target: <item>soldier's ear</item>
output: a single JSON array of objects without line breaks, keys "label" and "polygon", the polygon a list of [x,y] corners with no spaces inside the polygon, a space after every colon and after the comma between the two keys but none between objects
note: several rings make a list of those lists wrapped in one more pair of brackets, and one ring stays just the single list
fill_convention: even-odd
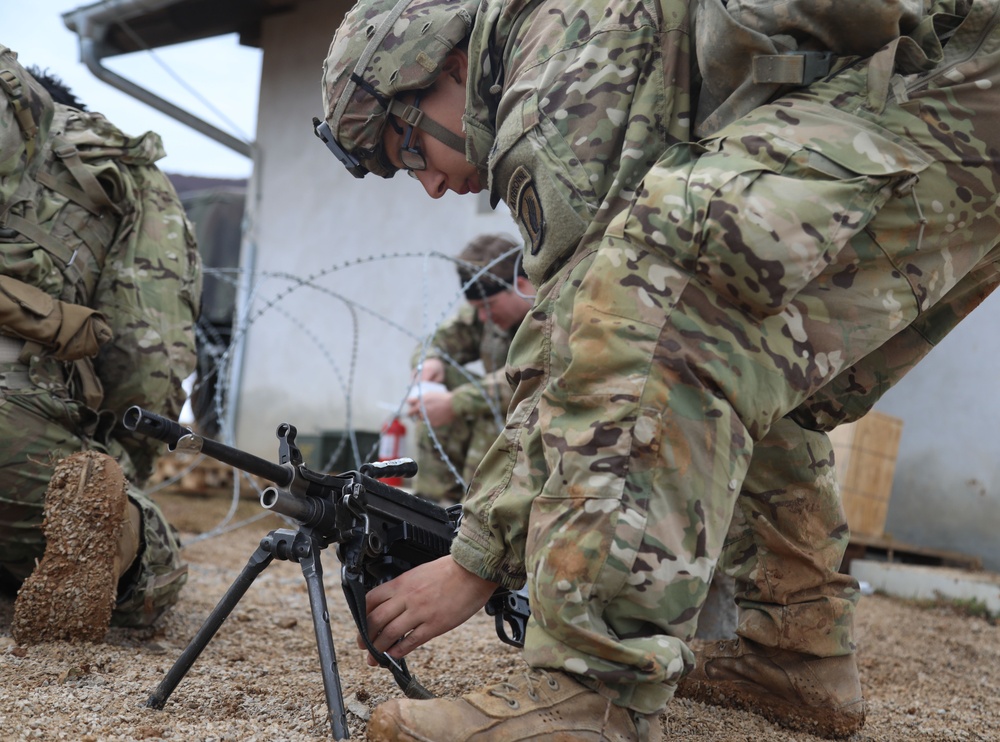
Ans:
[{"label": "soldier's ear", "polygon": [[463,86],[465,85],[468,73],[468,58],[467,54],[463,49],[455,48],[450,51],[446,56],[442,66],[442,75],[447,75]]}]

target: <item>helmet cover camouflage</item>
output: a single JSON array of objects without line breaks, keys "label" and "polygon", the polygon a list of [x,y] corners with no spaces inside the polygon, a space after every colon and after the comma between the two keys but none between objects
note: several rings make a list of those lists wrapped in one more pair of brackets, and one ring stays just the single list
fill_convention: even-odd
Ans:
[{"label": "helmet cover camouflage", "polygon": [[330,131],[322,138],[332,137],[342,150],[357,160],[360,168],[350,170],[360,178],[367,170],[386,179],[397,171],[384,154],[382,139],[390,102],[403,92],[427,89],[436,81],[447,54],[469,34],[479,0],[361,0],[347,14],[335,34],[323,67],[322,89],[324,117]]}]

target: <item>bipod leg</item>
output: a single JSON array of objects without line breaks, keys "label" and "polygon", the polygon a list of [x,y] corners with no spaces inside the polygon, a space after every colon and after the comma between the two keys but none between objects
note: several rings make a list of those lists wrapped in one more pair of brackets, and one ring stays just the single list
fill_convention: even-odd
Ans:
[{"label": "bipod leg", "polygon": [[318,650],[320,658],[322,676],[332,732],[336,740],[349,739],[349,732],[329,619],[329,613],[322,578],[323,573],[320,557],[322,547],[317,539],[309,537],[310,547],[307,554],[299,554],[298,558],[307,586]]},{"label": "bipod leg", "polygon": [[210,614],[194,637],[147,701],[146,706],[155,709],[162,709],[171,694],[240,600],[258,576],[274,559],[273,537],[279,533],[295,533],[282,529],[269,533],[254,552],[239,575]]}]

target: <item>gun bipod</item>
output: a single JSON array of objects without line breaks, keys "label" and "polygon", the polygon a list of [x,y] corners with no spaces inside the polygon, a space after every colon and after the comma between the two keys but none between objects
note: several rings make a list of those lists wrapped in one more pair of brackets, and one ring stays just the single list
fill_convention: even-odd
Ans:
[{"label": "gun bipod", "polygon": [[323,586],[320,553],[326,544],[306,529],[274,529],[263,538],[243,569],[147,701],[147,708],[163,709],[166,701],[256,579],[274,559],[294,561],[300,564],[307,587],[332,733],[337,740],[350,739],[330,624],[325,591]]}]

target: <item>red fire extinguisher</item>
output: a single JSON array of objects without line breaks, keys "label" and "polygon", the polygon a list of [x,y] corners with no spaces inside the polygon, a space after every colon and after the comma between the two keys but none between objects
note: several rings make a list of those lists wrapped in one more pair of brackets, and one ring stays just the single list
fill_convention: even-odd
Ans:
[{"label": "red fire extinguisher", "polygon": [[[380,435],[378,461],[387,461],[400,458],[403,454],[403,446],[407,429],[398,417],[393,417],[382,426]],[[388,477],[378,480],[391,486],[403,486],[403,477]]]}]

